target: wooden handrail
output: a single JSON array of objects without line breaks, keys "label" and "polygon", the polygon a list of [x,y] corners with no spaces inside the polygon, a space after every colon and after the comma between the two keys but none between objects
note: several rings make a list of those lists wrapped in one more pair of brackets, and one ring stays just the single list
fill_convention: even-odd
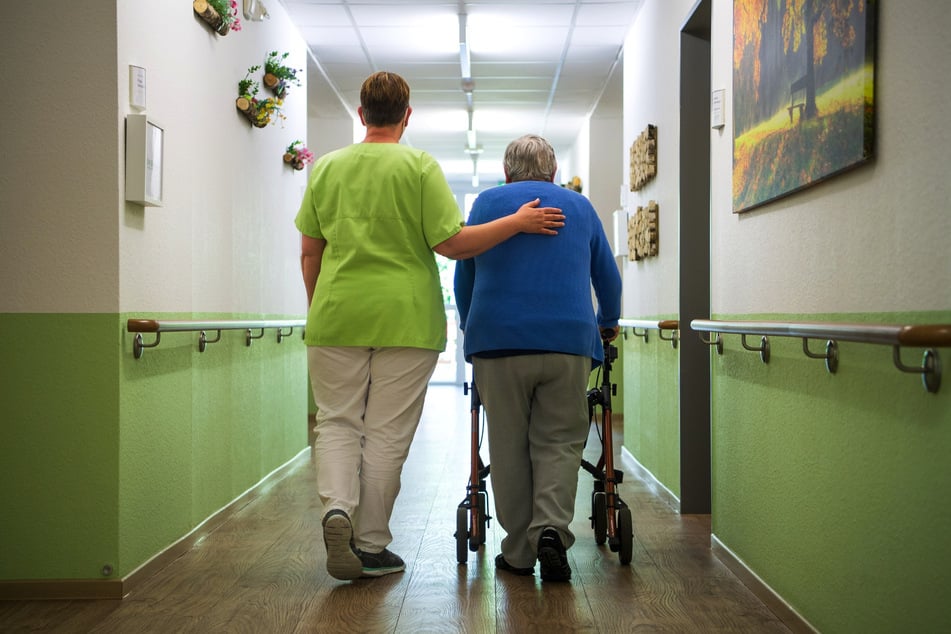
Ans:
[{"label": "wooden handrail", "polygon": [[[220,320],[216,321],[198,320],[166,320],[144,319],[127,319],[127,331],[136,334],[133,340],[133,355],[136,359],[141,358],[145,348],[158,347],[163,332],[199,332],[198,352],[204,352],[208,344],[220,341],[222,330],[246,330],[245,344],[250,347],[253,340],[262,338],[266,329],[273,328],[277,329],[277,342],[281,343],[284,338],[290,336],[295,328],[302,328],[307,324],[305,319],[287,320]],[[155,333],[155,340],[150,344],[144,343],[142,333]],[[206,331],[217,331],[216,339],[209,339],[206,335]],[[260,334],[254,335],[255,330],[260,330]]]},{"label": "wooden handrail", "polygon": [[899,344],[912,347],[951,347],[951,325],[945,324],[940,325],[920,325],[904,326],[898,334]]},{"label": "wooden handrail", "polygon": [[[648,330],[659,330],[658,335],[660,339],[671,342],[672,347],[676,348],[680,337],[679,326],[679,321],[670,319],[664,320],[619,319],[618,323],[621,328],[630,327],[635,336],[642,337],[646,344],[648,341]],[[670,330],[672,334],[668,337],[664,337],[664,331]],[[644,332],[637,332],[641,328]]]},{"label": "wooden handrail", "polygon": [[[935,348],[951,346],[951,324],[909,325],[881,325],[858,323],[817,322],[745,321],[698,320],[691,321],[691,328],[696,331],[716,333],[715,339],[701,339],[707,344],[715,347],[718,354],[722,354],[722,341],[719,334],[739,334],[743,337],[742,345],[745,349],[760,352],[764,364],[769,362],[769,336],[801,338],[803,342],[803,351],[806,356],[825,360],[827,370],[831,373],[836,373],[838,358],[838,341],[889,345],[893,347],[893,362],[900,371],[920,374],[925,388],[929,392],[937,392],[940,386],[941,368],[939,356]],[[913,347],[926,348],[920,366],[906,366],[901,359],[901,347]],[[810,339],[827,339],[825,354],[810,351],[808,343]],[[746,342],[747,335],[761,335],[761,347],[751,347]]]}]

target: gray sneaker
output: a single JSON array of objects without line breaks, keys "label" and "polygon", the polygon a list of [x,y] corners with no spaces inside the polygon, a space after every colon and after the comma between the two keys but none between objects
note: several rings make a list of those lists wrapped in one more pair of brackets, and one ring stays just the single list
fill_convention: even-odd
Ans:
[{"label": "gray sneaker", "polygon": [[362,563],[362,576],[367,577],[378,577],[389,574],[400,572],[405,570],[405,563],[401,558],[387,549],[377,553],[371,553],[364,551],[359,551],[359,557]]},{"label": "gray sneaker", "polygon": [[345,580],[352,580],[361,577],[363,565],[357,551],[353,545],[352,539],[353,535],[352,526],[349,516],[343,510],[335,509],[328,512],[322,520],[324,539],[327,555],[327,561],[326,565],[328,573],[336,579]]}]

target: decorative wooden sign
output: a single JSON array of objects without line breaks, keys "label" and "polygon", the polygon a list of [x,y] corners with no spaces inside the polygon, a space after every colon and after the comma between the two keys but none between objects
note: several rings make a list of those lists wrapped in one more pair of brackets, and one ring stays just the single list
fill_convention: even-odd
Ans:
[{"label": "decorative wooden sign", "polygon": [[657,256],[659,249],[658,220],[659,208],[656,202],[651,200],[646,207],[638,206],[635,214],[629,219],[628,236],[629,258],[636,261],[649,257]]},{"label": "decorative wooden sign", "polygon": [[630,187],[631,191],[639,190],[657,175],[657,127],[649,124],[645,130],[640,134],[630,148]]}]

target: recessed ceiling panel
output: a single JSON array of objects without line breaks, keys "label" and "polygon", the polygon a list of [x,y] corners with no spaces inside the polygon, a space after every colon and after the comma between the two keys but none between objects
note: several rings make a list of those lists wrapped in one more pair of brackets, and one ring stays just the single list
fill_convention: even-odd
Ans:
[{"label": "recessed ceiling panel", "polygon": [[[639,0],[468,0],[461,4],[467,16],[472,85],[473,120],[478,144],[484,149],[477,162],[480,175],[491,180],[493,168],[501,179],[501,155],[509,141],[525,133],[543,134],[553,145],[559,158],[568,154],[586,119],[603,97],[620,106],[618,58],[625,39],[643,2]],[[357,111],[361,82],[376,68],[400,73],[410,82],[413,113],[404,141],[433,153],[451,178],[472,177],[472,160],[464,151],[468,121],[467,98],[463,91],[459,46],[459,0],[281,0],[321,68],[309,61],[309,103],[310,117]],[[348,107],[334,106],[339,97],[346,101]]]}]

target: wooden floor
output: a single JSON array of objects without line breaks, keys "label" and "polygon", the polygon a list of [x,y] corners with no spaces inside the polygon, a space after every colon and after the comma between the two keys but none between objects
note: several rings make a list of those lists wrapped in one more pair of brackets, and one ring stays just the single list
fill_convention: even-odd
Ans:
[{"label": "wooden floor", "polygon": [[[596,544],[589,524],[591,477],[581,471],[576,519],[572,527],[578,540],[568,554],[574,573],[570,584],[543,584],[539,578],[496,574],[493,564],[502,530],[492,521],[487,545],[461,566],[455,561],[455,510],[463,498],[468,475],[469,427],[468,399],[458,387],[434,386],[430,391],[420,429],[404,471],[403,490],[394,511],[392,549],[407,561],[406,573],[342,583],[326,575],[320,525],[323,510],[314,492],[314,468],[308,456],[265,494],[257,497],[184,555],[142,584],[124,600],[0,602],[0,632],[280,632],[454,633],[529,632],[790,632],[711,552],[709,516],[679,516],[661,497],[651,494],[651,485],[627,473],[620,495],[634,509],[634,552],[631,566],[621,566],[615,553]],[[601,442],[592,434],[585,456],[596,461]]]}]

